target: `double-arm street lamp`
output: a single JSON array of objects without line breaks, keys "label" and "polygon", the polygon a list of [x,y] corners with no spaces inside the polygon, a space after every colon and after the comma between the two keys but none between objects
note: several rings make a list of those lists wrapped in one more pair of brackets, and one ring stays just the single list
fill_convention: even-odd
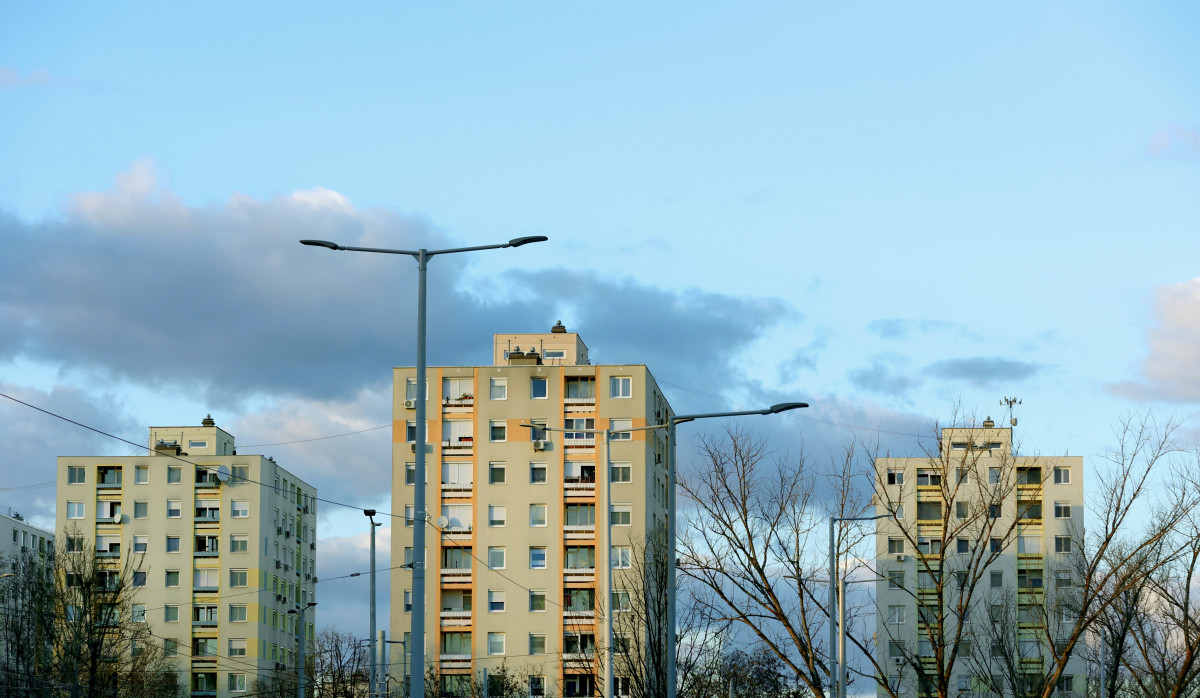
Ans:
[{"label": "double-arm street lamp", "polygon": [[[301,244],[339,251],[365,252],[411,256],[418,264],[417,338],[416,380],[418,393],[416,405],[414,520],[419,524],[413,526],[413,576],[412,593],[415,601],[411,615],[412,661],[414,669],[410,676],[410,696],[424,696],[424,675],[425,523],[427,519],[425,508],[425,484],[427,368],[426,358],[427,264],[430,258],[439,255],[515,247],[548,240],[547,236],[528,236],[511,239],[508,243],[435,250],[420,249],[416,250],[388,249],[345,246],[322,240],[300,240]],[[419,391],[426,391],[423,397]]]},{"label": "double-arm street lamp", "polygon": [[676,498],[677,462],[676,429],[677,424],[703,419],[775,414],[795,409],[809,407],[805,402],[788,402],[773,405],[767,409],[754,410],[676,415],[669,417],[665,425],[667,429],[667,456],[668,478],[667,490],[668,502],[667,548],[668,559],[667,580],[668,586],[667,653],[667,698],[675,698],[677,678],[676,657],[677,630],[676,625],[676,575],[677,559],[676,548],[677,536],[676,519],[677,515]]}]

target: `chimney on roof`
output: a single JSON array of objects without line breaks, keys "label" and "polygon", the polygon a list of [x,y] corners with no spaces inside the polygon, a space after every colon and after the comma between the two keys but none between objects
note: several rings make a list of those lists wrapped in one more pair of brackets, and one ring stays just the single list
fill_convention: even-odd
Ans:
[{"label": "chimney on roof", "polygon": [[558,334],[567,333],[565,326],[561,322],[559,319],[551,329],[551,333]]},{"label": "chimney on roof", "polygon": [[212,419],[211,414],[207,414],[205,418],[201,422],[202,426],[211,427],[215,426],[215,421]]}]

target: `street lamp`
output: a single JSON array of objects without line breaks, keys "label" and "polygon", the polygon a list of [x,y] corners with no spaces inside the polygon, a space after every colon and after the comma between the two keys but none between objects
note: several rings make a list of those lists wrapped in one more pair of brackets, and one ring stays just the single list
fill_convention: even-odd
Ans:
[{"label": "street lamp", "polygon": [[[402,639],[400,640],[384,640],[384,644],[401,644],[403,647],[403,659],[402,663],[403,669],[403,679],[401,684],[407,690],[408,676],[407,671],[408,651],[407,642]],[[385,679],[395,679],[389,673]],[[385,694],[390,696],[390,689],[386,689]]]},{"label": "street lamp", "polygon": [[[830,684],[830,698],[844,698],[845,684],[845,657],[837,654],[838,630],[841,624],[839,615],[837,561],[835,543],[835,526],[837,522],[850,521],[872,521],[888,517],[889,513],[867,517],[830,517],[829,530],[829,572],[830,578],[828,604],[829,626]],[[841,674],[839,682],[839,659],[841,666]],[[844,653],[844,638],[840,649]]]},{"label": "street lamp", "polygon": [[413,597],[419,601],[413,604],[411,616],[411,637],[418,639],[412,653],[414,670],[411,675],[410,696],[424,696],[424,639],[425,557],[425,485],[426,407],[427,388],[426,365],[427,264],[429,259],[437,255],[514,247],[548,240],[547,236],[527,236],[512,239],[506,243],[435,250],[420,249],[416,250],[386,249],[345,246],[322,240],[300,240],[301,244],[326,248],[332,250],[404,255],[412,256],[418,262],[418,287],[416,380],[418,391],[425,390],[426,396],[416,400],[415,468],[414,519],[421,524],[413,526]]},{"label": "street lamp", "polygon": [[316,606],[318,602],[309,602],[305,605],[287,611],[287,614],[296,614],[298,622],[298,670],[297,698],[306,698],[305,690],[306,676],[306,662],[305,651],[306,639],[304,614],[308,609]]},{"label": "street lamp", "polygon": [[676,491],[677,466],[676,425],[700,419],[758,415],[770,415],[801,408],[807,408],[809,404],[801,402],[787,402],[773,405],[767,409],[710,413],[702,413],[670,416],[666,424],[667,429],[668,505],[667,539],[668,551],[667,588],[668,598],[667,631],[667,698],[676,698],[676,647],[677,639],[676,616]]},{"label": "street lamp", "polygon": [[369,587],[370,611],[369,628],[370,634],[369,639],[369,681],[368,698],[373,698],[377,692],[377,671],[376,666],[377,656],[375,643],[377,622],[376,615],[376,535],[375,528],[383,524],[376,523],[373,518],[377,512],[373,509],[364,509],[362,513],[370,519],[370,562]]}]

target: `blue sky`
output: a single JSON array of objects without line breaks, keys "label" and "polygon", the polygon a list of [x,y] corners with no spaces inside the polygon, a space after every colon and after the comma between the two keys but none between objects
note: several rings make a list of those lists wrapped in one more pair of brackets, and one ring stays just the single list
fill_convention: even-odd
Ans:
[{"label": "blue sky", "polygon": [[[1195,4],[1030,4],[999,7],[686,3],[361,4],[356,6],[135,3],[64,8],[13,2],[0,8],[0,379],[5,391],[139,441],[150,424],[193,423],[209,411],[245,444],[268,444],[369,428],[388,422],[387,367],[411,363],[412,270],[389,260],[351,259],[297,246],[303,236],[383,246],[481,244],[541,233],[552,241],[518,250],[434,260],[432,363],[486,363],[490,333],[540,331],[560,319],[584,336],[596,361],[648,363],[677,406],[708,411],[796,398],[814,403],[806,417],[913,434],[954,411],[1000,416],[999,397],[1017,395],[1024,445],[1035,452],[1094,455],[1111,441],[1109,424],[1128,410],[1151,407],[1190,418],[1200,395],[1200,96]],[[335,497],[388,511],[376,494],[387,480],[387,436],[384,430],[270,451]],[[1,404],[3,487],[48,481],[56,455],[129,452]],[[363,563],[361,521],[328,514],[323,577]],[[864,432],[791,416],[770,428],[781,447],[831,448]],[[0,492],[0,502],[49,521],[54,497]],[[323,616],[345,627],[361,616],[349,602]],[[915,440],[893,435],[889,448],[914,450]]]}]

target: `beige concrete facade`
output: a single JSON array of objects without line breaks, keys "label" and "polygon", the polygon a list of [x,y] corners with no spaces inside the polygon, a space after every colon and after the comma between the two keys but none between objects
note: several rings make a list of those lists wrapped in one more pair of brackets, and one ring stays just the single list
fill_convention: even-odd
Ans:
[{"label": "beige concrete facade", "polygon": [[[996,428],[989,418],[980,428],[943,428],[937,452],[928,457],[876,459],[876,513],[891,515],[879,521],[876,530],[877,662],[887,670],[886,680],[903,696],[923,696],[918,668],[932,675],[939,659],[936,636],[947,638],[942,651],[948,655],[959,638],[959,654],[949,688],[954,695],[992,695],[999,683],[1001,695],[1010,695],[1013,678],[1040,673],[1055,660],[1050,656],[1057,638],[1060,607],[1066,607],[1077,584],[1073,572],[1083,538],[1083,462],[1081,457],[1039,457],[1014,455],[1011,428]],[[1064,696],[1083,695],[1085,679],[1084,660],[1077,655],[1068,662],[1059,688]]]},{"label": "beige concrete facade", "polygon": [[[530,695],[591,695],[606,646],[607,555],[614,565],[613,590],[635,589],[628,566],[648,533],[666,525],[665,430],[633,431],[611,442],[611,471],[605,467],[603,435],[558,430],[639,427],[664,423],[672,411],[650,373],[644,365],[588,365],[586,347],[576,334],[559,331],[543,334],[495,335],[493,366],[429,368],[427,484],[426,662],[450,683],[506,666],[530,682]],[[393,510],[412,516],[415,402],[418,398],[414,367],[394,369]],[[411,570],[398,570],[392,576],[391,635],[399,640],[410,630]],[[393,564],[411,561],[412,528],[401,528],[392,535]],[[406,660],[399,645],[393,645],[391,673],[399,678]],[[551,428],[537,433],[520,425],[533,422]],[[606,515],[613,521],[611,548],[607,540]],[[609,512],[603,510],[611,477]]]},{"label": "beige concrete facade", "polygon": [[5,560],[9,561],[26,552],[32,553],[43,558],[49,553],[53,552],[54,544],[54,533],[32,525],[16,512],[10,512],[10,515],[0,514],[0,556]]},{"label": "beige concrete facade", "polygon": [[[286,612],[315,599],[316,489],[266,456],[237,454],[233,437],[206,418],[199,427],[150,427],[149,454],[125,457],[59,457],[56,534],[67,539],[68,547],[119,569],[128,560],[138,572],[135,602],[154,635],[178,658],[180,671],[193,696],[233,697],[250,692],[256,679],[295,666],[297,643],[295,615]],[[311,640],[315,608],[306,612],[306,633]]]}]

